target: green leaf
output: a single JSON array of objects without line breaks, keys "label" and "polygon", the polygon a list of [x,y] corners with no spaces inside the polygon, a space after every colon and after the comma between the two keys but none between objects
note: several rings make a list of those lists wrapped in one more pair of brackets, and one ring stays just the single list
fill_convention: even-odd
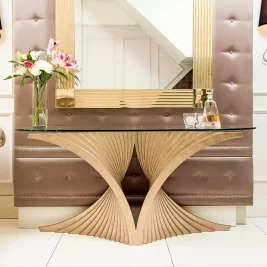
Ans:
[{"label": "green leaf", "polygon": [[20,84],[20,88],[24,87],[24,83],[25,77],[22,78],[24,79],[22,79]]},{"label": "green leaf", "polygon": [[68,78],[67,75],[59,71],[54,70],[54,72],[60,75],[66,79],[68,82]]},{"label": "green leaf", "polygon": [[18,77],[23,76],[24,75],[14,75],[13,76],[9,76],[6,78],[2,80],[7,80]]},{"label": "green leaf", "polygon": [[7,62],[15,64],[20,65],[24,65],[22,63],[11,60],[12,61],[9,61]]},{"label": "green leaf", "polygon": [[32,61],[32,56],[29,54],[27,54],[27,60]]},{"label": "green leaf", "polygon": [[59,79],[61,84],[63,87],[63,89],[65,85],[63,81],[62,80],[61,76],[57,74],[57,78]]},{"label": "green leaf", "polygon": [[8,80],[13,78],[13,76],[9,76],[6,78],[2,80]]},{"label": "green leaf", "polygon": [[[76,80],[80,83],[81,83],[78,77],[71,72],[68,73],[71,75],[74,79],[75,77],[75,81]],[[75,83],[77,86],[76,82]]]},{"label": "green leaf", "polygon": [[17,56],[20,61],[22,62],[26,61],[23,59],[23,57],[20,51],[17,51]]}]

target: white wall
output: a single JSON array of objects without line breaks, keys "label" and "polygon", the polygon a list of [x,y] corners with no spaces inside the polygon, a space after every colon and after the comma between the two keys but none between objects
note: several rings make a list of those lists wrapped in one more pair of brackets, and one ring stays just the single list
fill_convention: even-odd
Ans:
[{"label": "white wall", "polygon": [[12,81],[3,81],[3,79],[12,73],[12,64],[8,63],[8,60],[12,60],[12,0],[0,0],[0,15],[4,32],[5,34],[5,39],[3,44],[0,44],[0,127],[5,131],[7,139],[7,143],[4,147],[0,149],[0,195],[10,194],[12,187],[12,183],[13,147],[13,119],[14,103],[13,94]]},{"label": "white wall", "polygon": [[113,0],[119,4],[121,8],[141,26],[144,31],[172,57],[179,64],[192,64],[193,24],[193,0],[117,0]]},{"label": "white wall", "polygon": [[192,57],[193,51],[193,0],[132,0],[128,0],[137,10],[159,30],[162,34],[176,46],[178,50],[187,57]]},{"label": "white wall", "polygon": [[262,58],[263,54],[267,48],[267,36],[261,36],[258,31],[258,26],[261,4],[262,0],[254,0],[254,67],[253,65],[254,73],[254,125],[258,128],[254,133],[254,202],[254,206],[248,208],[248,216],[267,216],[267,171],[266,167],[267,159],[267,141],[266,137],[267,125],[267,65],[263,63]]}]

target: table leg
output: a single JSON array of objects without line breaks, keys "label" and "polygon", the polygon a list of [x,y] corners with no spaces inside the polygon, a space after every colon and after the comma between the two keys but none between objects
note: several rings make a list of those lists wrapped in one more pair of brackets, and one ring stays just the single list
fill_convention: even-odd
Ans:
[{"label": "table leg", "polygon": [[142,132],[137,135],[136,147],[137,149],[137,154],[142,168],[146,176],[150,183],[150,189],[143,204],[140,214],[137,226],[137,232],[142,233],[143,237],[142,243],[147,243],[175,236],[193,233],[219,231],[226,231],[230,229],[230,226],[216,224],[199,218],[191,214],[183,209],[178,205],[165,193],[161,187],[174,170],[182,163],[191,156],[207,147],[226,140],[242,137],[242,134],[237,132],[175,132]]},{"label": "table leg", "polygon": [[110,187],[98,201],[84,212],[77,216],[61,223],[49,226],[39,227],[40,231],[45,232],[53,232],[77,234],[99,237],[128,244],[133,243],[135,228],[134,220],[127,200],[121,188],[121,183],[129,166],[132,156],[136,137],[136,133],[126,132],[117,133],[31,133],[28,138],[45,141],[62,147],[76,154],[86,161],[99,172],[102,177],[106,180]]}]

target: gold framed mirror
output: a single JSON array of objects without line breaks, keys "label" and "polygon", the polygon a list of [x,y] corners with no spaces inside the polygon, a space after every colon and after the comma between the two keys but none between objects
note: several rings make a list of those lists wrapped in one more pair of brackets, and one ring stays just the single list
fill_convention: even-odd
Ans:
[{"label": "gold framed mirror", "polygon": [[[186,0],[192,3],[192,14],[191,18],[192,34],[192,55],[191,62],[185,59],[183,64],[179,66],[186,73],[191,75],[192,86],[182,87],[186,74],[177,86],[158,89],[157,85],[149,80],[144,81],[140,78],[146,70],[142,68],[143,62],[136,64],[135,68],[129,67],[127,79],[131,81],[130,86],[127,86],[127,82],[121,82],[121,77],[116,73],[109,71],[108,64],[113,64],[109,57],[114,53],[120,57],[119,47],[126,46],[129,51],[133,50],[146,51],[147,43],[145,43],[141,27],[130,25],[133,30],[133,34],[126,28],[124,32],[126,36],[122,43],[117,29],[113,28],[109,25],[105,28],[100,28],[101,35],[91,26],[91,22],[85,12],[91,8],[90,0],[56,0],[56,38],[61,44],[61,48],[65,53],[70,54],[76,59],[83,61],[81,75],[81,88],[75,86],[75,80],[70,78],[64,86],[58,80],[56,84],[56,108],[161,108],[192,108],[201,106],[201,97],[203,89],[212,88],[212,0]],[[148,60],[145,51],[142,56],[143,56],[150,68],[155,70],[156,63],[150,59]],[[167,52],[157,44],[158,50],[158,56],[164,63],[164,57]],[[149,36],[149,51],[155,49],[155,43],[152,36],[146,31]],[[104,52],[99,61],[94,52],[96,48]],[[127,0],[108,0],[110,5],[113,1],[117,6]],[[134,38],[138,40],[138,44],[135,47],[131,46],[131,42]],[[131,55],[126,60],[136,63]],[[118,71],[121,65],[113,67]],[[115,62],[121,60],[117,58],[112,58]],[[103,78],[97,76],[99,73],[103,74]],[[123,31],[123,26],[117,26]],[[167,74],[168,66],[164,70]],[[194,70],[189,70],[189,66]],[[160,76],[155,79],[160,80]],[[80,41],[81,37],[85,39]]]}]

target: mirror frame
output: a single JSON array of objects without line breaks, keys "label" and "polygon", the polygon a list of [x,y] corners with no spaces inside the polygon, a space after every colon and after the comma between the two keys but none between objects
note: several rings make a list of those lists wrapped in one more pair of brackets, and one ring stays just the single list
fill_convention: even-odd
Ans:
[{"label": "mirror frame", "polygon": [[[75,82],[73,78],[69,79],[65,87],[63,87],[58,79],[56,83],[56,108],[196,108],[203,107],[203,92],[208,88],[212,88],[212,0],[194,0],[194,27],[193,32],[194,36],[193,41],[193,88],[200,88],[198,89],[75,89]],[[66,53],[72,55],[75,59],[75,0],[56,0],[56,39],[60,41],[62,50]]]}]

